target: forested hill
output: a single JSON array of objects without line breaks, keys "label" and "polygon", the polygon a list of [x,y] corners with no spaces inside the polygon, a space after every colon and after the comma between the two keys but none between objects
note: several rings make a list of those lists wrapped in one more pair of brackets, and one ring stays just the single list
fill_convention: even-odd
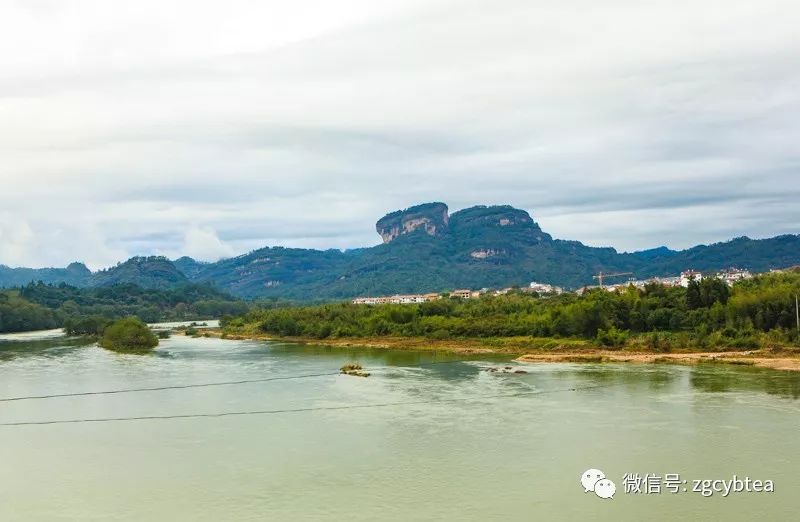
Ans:
[{"label": "forested hill", "polygon": [[248,304],[210,286],[189,283],[170,289],[146,289],[130,284],[117,284],[109,287],[79,288],[62,283],[57,285],[48,285],[41,282],[27,285],[18,289],[0,291],[0,332],[14,332],[47,329],[65,326],[71,322],[89,320],[99,323],[105,320],[135,316],[147,322],[206,319],[241,314],[248,310]]},{"label": "forested hill", "polygon": [[33,280],[55,283],[65,281],[75,286],[102,287],[131,282],[145,288],[170,288],[191,282],[210,283],[239,297],[277,297],[301,300],[342,299],[358,295],[379,295],[392,293],[439,291],[458,287],[473,288],[524,285],[534,280],[571,288],[593,283],[592,275],[598,272],[633,272],[636,278],[675,275],[686,269],[711,271],[734,266],[759,272],[800,264],[800,235],[786,235],[759,240],[742,237],[726,242],[675,251],[663,247],[635,253],[619,253],[615,249],[589,247],[579,242],[554,239],[542,229],[526,211],[507,206],[476,206],[449,214],[445,203],[424,204],[388,214],[377,222],[376,230],[383,243],[373,247],[344,251],[269,247],[214,263],[202,263],[186,257],[173,261],[160,257],[137,257],[102,272],[90,273],[84,265],[74,264],[64,269],[12,269],[0,265],[0,286],[18,286]]},{"label": "forested hill", "polygon": [[40,281],[58,283],[64,283],[81,286],[86,286],[93,273],[82,263],[73,263],[65,268],[44,268],[40,269],[24,268],[13,268],[0,264],[0,286],[5,288],[22,286],[27,284],[32,281]]},{"label": "forested hill", "polygon": [[32,282],[43,282],[49,284],[57,284],[64,283],[78,287],[106,287],[123,284],[132,284],[149,289],[175,288],[190,282],[186,275],[178,269],[175,263],[164,257],[159,256],[141,257],[137,256],[108,269],[92,273],[83,263],[73,263],[65,268],[45,268],[41,269],[21,268],[11,268],[0,264],[0,287],[8,288],[24,286]]}]

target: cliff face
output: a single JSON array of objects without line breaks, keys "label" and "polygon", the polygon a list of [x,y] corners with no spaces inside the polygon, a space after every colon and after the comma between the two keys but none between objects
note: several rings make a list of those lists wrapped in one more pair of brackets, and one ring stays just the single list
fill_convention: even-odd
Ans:
[{"label": "cliff face", "polygon": [[400,236],[411,233],[419,229],[424,230],[428,235],[435,236],[443,233],[448,229],[449,222],[448,207],[443,203],[436,202],[414,206],[407,209],[393,212],[380,219],[376,224],[376,229],[385,244],[390,242]]}]

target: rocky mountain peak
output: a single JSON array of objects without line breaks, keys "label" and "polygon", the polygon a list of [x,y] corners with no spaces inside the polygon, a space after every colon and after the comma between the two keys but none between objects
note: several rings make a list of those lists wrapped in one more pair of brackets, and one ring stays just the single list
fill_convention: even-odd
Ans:
[{"label": "rocky mountain peak", "polygon": [[419,229],[432,236],[440,235],[447,230],[449,223],[448,207],[445,203],[436,202],[427,203],[396,211],[386,215],[376,223],[376,230],[380,235],[384,243],[388,243],[400,236],[411,233]]},{"label": "rocky mountain peak", "polygon": [[91,275],[91,272],[85,264],[80,262],[72,262],[66,267],[66,271],[75,275],[82,275],[87,277]]}]

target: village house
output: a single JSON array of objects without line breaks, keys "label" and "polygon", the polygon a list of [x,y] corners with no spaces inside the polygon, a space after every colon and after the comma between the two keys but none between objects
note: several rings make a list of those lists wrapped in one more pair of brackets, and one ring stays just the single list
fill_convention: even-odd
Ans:
[{"label": "village house", "polygon": [[[645,280],[633,280],[622,283],[601,286],[586,286],[575,291],[580,295],[591,289],[602,288],[607,291],[612,292],[627,289],[630,285],[642,291],[647,284],[657,284],[669,287],[681,286],[687,289],[691,281],[701,282],[704,277],[702,273],[692,269],[683,271],[678,277],[655,277]],[[416,304],[441,299],[442,295],[438,293],[428,293],[426,294],[415,294],[386,296],[382,297],[360,297],[352,299],[352,304],[378,305],[385,304]],[[485,293],[497,296],[506,295],[515,288],[508,287],[494,290],[486,288],[481,290],[459,289],[454,290],[449,293],[450,298],[465,299],[473,299],[478,298]],[[742,269],[731,268],[717,273],[715,277],[732,286],[736,282],[754,277],[750,271]],[[520,290],[527,292],[534,292],[540,294],[560,294],[565,291],[560,287],[535,281]]]},{"label": "village house", "polygon": [[561,287],[555,286],[548,284],[535,282],[531,282],[529,286],[529,290],[540,294],[544,293],[547,294],[559,294],[563,293],[563,289]]},{"label": "village house", "polygon": [[702,273],[691,269],[681,273],[680,278],[679,285],[683,287],[688,288],[691,281],[695,281],[698,282],[702,281],[703,277]]},{"label": "village house", "polygon": [[681,286],[681,277],[663,277],[654,279],[664,286],[669,286],[673,287],[677,286]]},{"label": "village house", "polygon": [[739,281],[753,278],[753,275],[750,271],[741,269],[733,268],[729,268],[729,269],[722,271],[717,274],[717,278],[722,280],[731,287],[735,282]]},{"label": "village house", "polygon": [[441,299],[440,295],[436,293],[430,293],[422,295],[417,294],[405,295],[396,295],[385,297],[362,297],[354,298],[351,302],[354,304],[379,305],[384,304],[407,304],[422,303],[434,300]]},{"label": "village house", "polygon": [[427,301],[426,297],[422,295],[396,295],[389,298],[392,304],[407,304],[422,303]]}]

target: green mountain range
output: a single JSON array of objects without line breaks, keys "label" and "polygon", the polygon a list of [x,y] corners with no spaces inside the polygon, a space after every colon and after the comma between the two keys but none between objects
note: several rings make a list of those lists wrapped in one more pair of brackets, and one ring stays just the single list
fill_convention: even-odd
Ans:
[{"label": "green mountain range", "polygon": [[576,288],[593,282],[592,276],[598,272],[633,272],[636,278],[676,275],[687,268],[704,271],[717,270],[733,266],[761,272],[800,264],[800,235],[786,235],[759,240],[742,237],[726,242],[675,251],[664,247],[633,253],[619,253],[615,249],[590,247],[579,242],[554,239],[542,230],[526,211],[507,206],[476,206],[449,214],[445,203],[428,203],[388,214],[377,222],[376,230],[384,242],[377,246],[344,251],[267,247],[240,256],[211,263],[199,262],[187,257],[171,261],[163,257],[136,257],[109,269],[93,273],[78,262],[63,268],[36,269],[0,267],[0,287],[21,286],[35,279],[50,283],[64,282],[77,286],[102,287],[131,282],[145,288],[170,288],[193,282],[206,282],[244,298],[269,297],[308,300],[339,299],[363,295],[440,291],[457,288],[506,287],[536,281]]}]

